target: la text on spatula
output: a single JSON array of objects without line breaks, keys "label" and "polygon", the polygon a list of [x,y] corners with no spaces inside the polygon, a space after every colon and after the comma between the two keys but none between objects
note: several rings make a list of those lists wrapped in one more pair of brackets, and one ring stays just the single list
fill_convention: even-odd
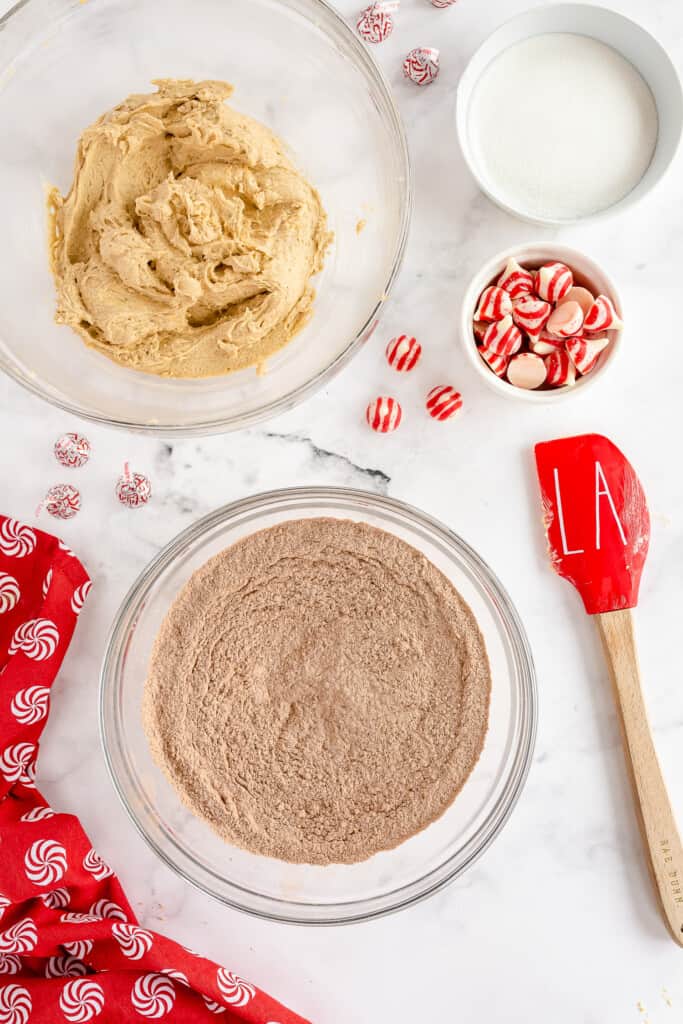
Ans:
[{"label": "la text on spatula", "polygon": [[612,679],[640,827],[665,921],[675,941],[683,947],[683,849],[651,734],[641,687],[631,608],[637,604],[641,576],[649,545],[650,521],[644,491],[631,465],[612,442],[598,434],[588,434],[537,444],[535,452],[550,559],[556,572],[574,585],[582,597],[587,613],[595,618]]}]

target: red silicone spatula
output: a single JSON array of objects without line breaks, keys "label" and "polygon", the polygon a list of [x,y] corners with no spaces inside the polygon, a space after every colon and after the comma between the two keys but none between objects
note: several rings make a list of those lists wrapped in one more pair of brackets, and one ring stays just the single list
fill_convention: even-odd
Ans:
[{"label": "red silicone spatula", "polygon": [[637,604],[640,579],[649,545],[650,521],[644,492],[633,468],[613,443],[601,435],[589,434],[537,444],[535,451],[550,558],[555,571],[575,585],[581,596],[588,614],[594,616],[608,663],[621,722],[624,745],[642,834],[667,926],[676,942],[683,946],[683,849],[653,742],[641,687],[631,611]]}]

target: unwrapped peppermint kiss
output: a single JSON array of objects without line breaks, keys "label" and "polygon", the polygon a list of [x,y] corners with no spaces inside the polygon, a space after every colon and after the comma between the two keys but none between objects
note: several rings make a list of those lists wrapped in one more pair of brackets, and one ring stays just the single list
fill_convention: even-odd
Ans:
[{"label": "unwrapped peppermint kiss", "polygon": [[396,430],[400,424],[402,416],[402,410],[400,404],[394,398],[387,396],[380,396],[368,404],[366,411],[366,420],[371,429],[380,433],[387,433]]},{"label": "unwrapped peppermint kiss", "polygon": [[573,275],[571,271],[565,264],[558,262],[543,265],[537,273],[536,282],[536,291],[539,297],[550,303],[559,303],[573,286]]},{"label": "unwrapped peppermint kiss", "polygon": [[490,325],[484,337],[483,347],[499,355],[511,355],[517,352],[522,344],[522,334],[518,327],[514,324],[511,316],[506,316],[505,318]]},{"label": "unwrapped peppermint kiss", "polygon": [[513,300],[519,298],[523,295],[528,295],[533,294],[535,285],[534,276],[530,271],[524,268],[512,257],[508,262],[503,273],[500,277],[497,282],[498,287],[502,288],[508,292]]},{"label": "unwrapped peppermint kiss", "polygon": [[545,328],[549,334],[561,338],[574,337],[580,333],[584,320],[584,314],[578,302],[570,301],[559,304],[549,317]]},{"label": "unwrapped peppermint kiss", "polygon": [[584,330],[588,332],[600,332],[606,330],[620,330],[623,326],[623,322],[619,317],[611,300],[606,295],[598,295],[586,316],[584,323]]},{"label": "unwrapped peppermint kiss", "polygon": [[538,333],[542,330],[553,312],[551,304],[531,295],[525,295],[514,302],[512,313],[513,319],[517,326],[531,335]]},{"label": "unwrapped peppermint kiss", "polygon": [[392,368],[399,372],[409,372],[417,365],[422,353],[422,347],[415,337],[400,335],[389,342],[385,352],[387,361]]},{"label": "unwrapped peppermint kiss", "polygon": [[364,41],[375,44],[383,41],[388,38],[394,29],[393,13],[399,6],[398,0],[387,0],[383,2],[379,0],[366,8],[360,13],[356,25],[357,31]]},{"label": "unwrapped peppermint kiss", "polygon": [[490,286],[483,291],[477,309],[474,315],[475,321],[487,321],[492,322],[501,320],[505,317],[511,315],[513,311],[513,303],[510,294],[502,288],[495,286]]},{"label": "unwrapped peppermint kiss", "polygon": [[81,497],[79,491],[69,483],[52,486],[47,492],[44,503],[45,510],[53,517],[64,520],[72,518],[77,514],[81,507]]},{"label": "unwrapped peppermint kiss", "polygon": [[545,356],[550,354],[555,351],[564,349],[564,339],[551,335],[546,331],[542,331],[538,337],[530,338],[529,345],[531,351],[538,355]]},{"label": "unwrapped peppermint kiss", "polygon": [[497,376],[501,377],[505,375],[509,361],[508,357],[481,347],[480,352],[481,356],[489,367]]},{"label": "unwrapped peppermint kiss", "polygon": [[435,80],[439,73],[439,49],[418,47],[411,50],[406,56],[403,63],[403,75],[419,86],[423,86],[429,84]]},{"label": "unwrapped peppermint kiss", "polygon": [[578,303],[581,308],[585,319],[595,300],[593,294],[586,288],[579,286],[573,286],[567,293],[565,297],[557,304],[559,306],[571,301]]},{"label": "unwrapped peppermint kiss", "polygon": [[600,354],[609,344],[609,340],[606,336],[589,340],[582,338],[569,338],[565,344],[566,350],[578,372],[583,375],[590,373],[594,368]]},{"label": "unwrapped peppermint kiss", "polygon": [[564,349],[559,349],[547,356],[545,360],[546,372],[546,383],[554,388],[571,386],[575,384],[576,378],[576,373],[574,365]]},{"label": "unwrapped peppermint kiss", "polygon": [[543,359],[535,354],[529,352],[516,355],[511,358],[507,370],[507,380],[516,387],[533,390],[541,386],[546,381],[546,367]]},{"label": "unwrapped peppermint kiss", "polygon": [[451,418],[462,408],[463,402],[461,394],[453,387],[448,385],[434,387],[427,395],[426,408],[430,416],[438,421],[444,421]]}]

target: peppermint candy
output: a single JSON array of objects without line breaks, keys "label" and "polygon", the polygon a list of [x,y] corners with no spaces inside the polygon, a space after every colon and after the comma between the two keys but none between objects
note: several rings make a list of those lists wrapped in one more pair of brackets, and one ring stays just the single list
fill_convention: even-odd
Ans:
[{"label": "peppermint candy", "polygon": [[4,954],[0,953],[0,975],[14,975],[19,973],[22,965],[21,960],[18,956],[11,954]]},{"label": "peppermint candy", "polygon": [[55,811],[47,805],[42,805],[31,808],[20,817],[20,821],[30,823],[49,819],[55,815]]},{"label": "peppermint candy", "polygon": [[175,991],[172,981],[160,973],[149,973],[138,978],[134,983],[131,995],[131,1003],[140,1015],[152,1019],[159,1019],[167,1015],[173,1007],[175,999]]},{"label": "peppermint candy", "polygon": [[540,356],[530,352],[526,352],[513,356],[510,360],[507,371],[507,380],[516,387],[531,390],[538,388],[546,381],[546,367],[544,361]]},{"label": "peppermint candy", "polygon": [[150,932],[136,925],[125,923],[112,925],[112,935],[117,942],[124,956],[132,960],[139,960],[148,952],[152,945],[153,937]]},{"label": "peppermint candy", "polygon": [[546,331],[542,331],[539,336],[530,338],[529,344],[531,351],[538,355],[544,356],[549,355],[558,350],[564,350],[564,339],[555,337]]},{"label": "peppermint candy", "polygon": [[63,467],[78,468],[86,464],[90,456],[91,448],[90,442],[83,436],[72,432],[63,434],[56,442],[53,449],[56,459]]},{"label": "peppermint candy", "polygon": [[426,406],[427,411],[432,418],[438,421],[444,421],[451,418],[462,408],[463,402],[461,394],[453,387],[448,385],[434,387],[427,395]]},{"label": "peppermint candy", "polygon": [[22,724],[33,724],[42,720],[47,716],[49,703],[49,688],[42,686],[35,685],[17,692],[10,703],[10,711],[17,721]]},{"label": "peppermint candy", "polygon": [[88,971],[87,967],[84,963],[73,956],[68,954],[59,956],[50,956],[46,964],[45,973],[45,978],[66,977],[82,977],[86,975]]},{"label": "peppermint candy", "polygon": [[88,580],[76,588],[75,589],[71,601],[71,608],[74,614],[78,616],[82,609],[86,598],[92,587],[92,582]]},{"label": "peppermint candy", "polygon": [[422,353],[422,347],[416,338],[403,335],[390,339],[385,352],[388,365],[398,372],[409,372],[417,365]]},{"label": "peppermint candy", "polygon": [[513,302],[511,296],[502,288],[495,286],[489,286],[482,292],[477,309],[474,315],[474,321],[482,321],[497,322],[513,313]]},{"label": "peppermint candy", "polygon": [[62,887],[39,895],[44,905],[50,909],[62,909],[68,906],[70,902],[70,892],[65,888]]},{"label": "peppermint candy", "polygon": [[254,987],[233,973],[220,966],[217,971],[216,980],[218,987],[225,1002],[229,1005],[237,1007],[245,1006],[255,995],[256,991]]},{"label": "peppermint candy", "polygon": [[117,499],[127,507],[132,508],[143,507],[149,500],[152,494],[150,479],[141,473],[126,471],[117,481],[115,491]]},{"label": "peppermint candy", "polygon": [[24,862],[25,873],[28,879],[36,885],[43,886],[52,885],[63,877],[67,869],[67,856],[65,847],[51,838],[34,842],[25,853]]},{"label": "peppermint candy", "polygon": [[19,601],[21,595],[19,585],[16,579],[7,573],[0,572],[0,615],[8,612],[14,609]]},{"label": "peppermint candy", "polygon": [[507,316],[501,320],[490,325],[484,337],[483,347],[496,354],[509,356],[518,351],[522,344],[522,333],[514,323],[511,316]]},{"label": "peppermint candy", "polygon": [[539,297],[548,302],[556,304],[562,300],[573,286],[573,275],[571,270],[565,265],[559,262],[553,262],[542,266],[538,272],[536,280],[536,290]]},{"label": "peppermint candy", "polygon": [[371,429],[377,432],[386,433],[396,430],[401,423],[402,415],[402,408],[396,399],[386,396],[380,396],[368,405],[366,411],[366,420]]},{"label": "peppermint candy", "polygon": [[21,985],[15,984],[11,984],[0,987],[0,1024],[27,1024],[32,1010],[32,1000],[29,991]]},{"label": "peppermint candy", "polygon": [[100,984],[90,979],[80,978],[66,983],[60,995],[59,1006],[66,1020],[75,1024],[84,1024],[100,1014],[104,1007],[104,992]]},{"label": "peppermint candy", "polygon": [[531,295],[526,295],[514,302],[512,312],[513,320],[518,327],[530,334],[540,332],[554,313],[551,304],[546,302]]},{"label": "peppermint candy", "polygon": [[0,953],[7,954],[24,954],[31,953],[37,944],[38,938],[35,924],[31,918],[25,918],[0,933]]},{"label": "peppermint candy", "polygon": [[21,651],[32,660],[41,661],[46,660],[54,654],[59,641],[59,632],[57,627],[50,619],[38,618],[30,620],[18,627],[13,636],[9,646],[9,655]]},{"label": "peppermint candy", "polygon": [[619,317],[613,304],[610,298],[604,295],[599,295],[594,301],[587,314],[583,325],[585,330],[589,332],[597,332],[611,329],[618,330],[623,327],[623,322]]},{"label": "peppermint candy", "polygon": [[22,558],[32,553],[36,546],[37,541],[35,533],[28,527],[13,519],[6,519],[0,525],[0,551],[10,557]]},{"label": "peppermint candy", "polygon": [[79,511],[81,507],[81,498],[78,489],[69,484],[59,484],[50,488],[46,495],[44,505],[47,512],[53,517],[64,520],[73,518]]},{"label": "peppermint candy", "polygon": [[583,327],[584,315],[579,303],[574,301],[565,301],[557,307],[547,321],[546,329],[549,334],[562,338],[568,338],[577,336]]},{"label": "peppermint candy", "polygon": [[83,960],[89,955],[93,948],[94,944],[93,940],[86,939],[88,940],[78,940],[62,944],[64,949],[78,959]]},{"label": "peppermint candy", "polygon": [[118,904],[112,901],[105,899],[101,899],[92,904],[88,913],[98,919],[109,919],[127,922],[128,916]]},{"label": "peppermint candy", "polygon": [[545,360],[546,372],[546,382],[552,387],[562,387],[574,385],[576,380],[576,373],[575,368],[566,351],[562,350],[557,350],[548,355]]},{"label": "peppermint candy", "polygon": [[504,376],[509,362],[509,357],[481,347],[479,351],[482,358],[493,372],[500,377]]},{"label": "peppermint candy", "polygon": [[498,287],[502,288],[509,293],[512,300],[518,299],[524,295],[533,295],[535,284],[533,274],[528,270],[524,268],[512,257],[508,262],[501,276],[497,282]]},{"label": "peppermint candy", "polygon": [[406,56],[403,63],[403,75],[417,85],[422,86],[430,84],[437,78],[440,68],[439,49],[418,47],[411,50]]},{"label": "peppermint candy", "polygon": [[387,39],[392,32],[394,27],[392,14],[399,6],[398,0],[388,0],[388,2],[377,2],[373,3],[361,12],[356,23],[357,30],[362,39],[368,43],[377,44]]},{"label": "peppermint candy", "polygon": [[85,856],[82,863],[83,868],[97,880],[100,881],[112,875],[112,870],[94,849],[91,849]]},{"label": "peppermint candy", "polygon": [[7,747],[0,756],[0,774],[9,782],[16,782],[23,779],[36,755],[37,747],[35,743],[21,742]]},{"label": "peppermint candy", "polygon": [[576,369],[580,374],[585,375],[589,373],[594,369],[600,354],[608,345],[610,340],[606,337],[588,340],[581,338],[571,338],[566,341],[566,350]]}]

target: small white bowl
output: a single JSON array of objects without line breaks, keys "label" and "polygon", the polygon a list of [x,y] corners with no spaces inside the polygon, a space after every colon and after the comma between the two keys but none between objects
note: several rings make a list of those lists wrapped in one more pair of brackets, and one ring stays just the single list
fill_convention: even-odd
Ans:
[{"label": "small white bowl", "polygon": [[603,294],[611,299],[621,319],[623,315],[622,303],[614,283],[601,267],[579,250],[558,243],[545,242],[538,244],[519,245],[499,253],[488,261],[474,277],[468,287],[463,301],[461,323],[461,341],[471,364],[485,383],[502,396],[536,404],[553,403],[584,392],[605,377],[622,345],[623,330],[606,332],[610,339],[610,344],[600,356],[597,365],[588,375],[578,378],[573,386],[544,390],[528,390],[514,386],[494,373],[480,356],[473,333],[473,321],[479,298],[485,288],[496,281],[511,258],[526,268],[535,269],[548,262],[563,262],[573,271],[576,284],[585,287],[595,295]]},{"label": "small white bowl", "polygon": [[[583,3],[563,3],[537,7],[512,18],[491,34],[474,54],[460,79],[456,103],[457,132],[464,159],[481,190],[497,205],[513,215],[536,224],[551,225],[581,223],[618,212],[640,200],[660,181],[674,159],[683,131],[683,91],[675,66],[660,43],[641,26],[615,11]],[[652,160],[639,182],[628,194],[607,208],[576,218],[540,216],[513,205],[485,174],[477,159],[475,146],[470,131],[470,107],[477,84],[482,74],[500,54],[524,40],[546,33],[568,33],[588,36],[610,47],[629,61],[640,74],[652,93],[658,113],[658,136]]]}]

